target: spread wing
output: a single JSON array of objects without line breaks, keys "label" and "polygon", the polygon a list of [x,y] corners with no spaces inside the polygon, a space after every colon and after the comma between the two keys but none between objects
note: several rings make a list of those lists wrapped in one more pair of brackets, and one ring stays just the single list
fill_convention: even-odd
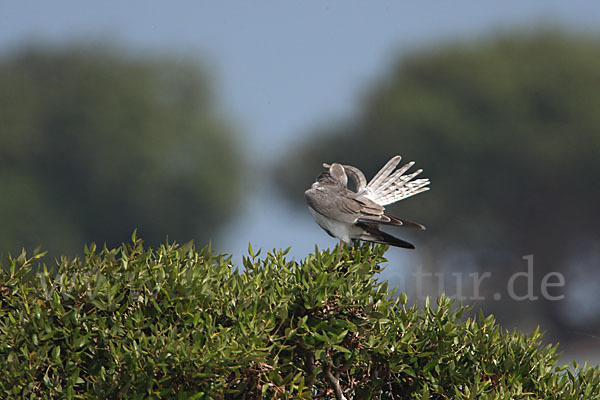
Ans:
[{"label": "spread wing", "polygon": [[[347,175],[356,185],[356,192],[365,196],[377,203],[383,206],[402,200],[428,190],[430,181],[426,178],[418,179],[413,179],[422,172],[422,168],[410,174],[404,175],[415,163],[412,161],[395,170],[400,163],[401,157],[397,155],[391,158],[372,179],[368,184],[364,174],[357,168],[353,166],[344,164],[343,167]],[[324,163],[323,166],[329,168],[330,164]]]},{"label": "spread wing", "polygon": [[420,169],[408,175],[403,175],[415,164],[412,161],[395,170],[401,159],[401,156],[395,156],[389,160],[386,164],[368,184],[364,190],[365,195],[379,204],[386,205],[396,202],[428,190],[430,181],[427,178],[412,180],[423,171]]}]

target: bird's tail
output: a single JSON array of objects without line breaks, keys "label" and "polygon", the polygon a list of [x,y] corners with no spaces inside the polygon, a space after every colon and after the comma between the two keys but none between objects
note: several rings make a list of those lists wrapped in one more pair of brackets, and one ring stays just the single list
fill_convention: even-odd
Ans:
[{"label": "bird's tail", "polygon": [[367,197],[380,205],[384,206],[412,196],[425,191],[429,190],[429,178],[412,180],[422,172],[422,168],[408,175],[404,175],[414,164],[414,160],[395,170],[401,159],[401,156],[395,156],[387,162],[384,166],[367,185],[364,190]]},{"label": "bird's tail", "polygon": [[393,236],[383,231],[379,230],[377,226],[366,224],[361,224],[363,231],[359,238],[361,240],[390,245],[403,248],[410,249],[415,249],[414,245],[408,242]]}]

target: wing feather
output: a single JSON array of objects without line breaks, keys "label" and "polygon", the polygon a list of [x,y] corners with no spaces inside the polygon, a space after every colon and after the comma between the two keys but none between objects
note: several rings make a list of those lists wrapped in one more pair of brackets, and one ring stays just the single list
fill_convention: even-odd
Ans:
[{"label": "wing feather", "polygon": [[401,156],[397,155],[397,156],[392,157],[367,185],[367,189],[375,192],[378,188],[392,172],[396,167],[401,160]]},{"label": "wing feather", "polygon": [[423,172],[422,168],[410,174],[404,175],[414,164],[413,160],[395,171],[392,170],[398,165],[400,159],[398,155],[389,161],[367,185],[363,192],[364,196],[383,206],[390,204],[428,190],[425,186],[429,185],[429,179],[417,179],[413,181],[414,178]]}]

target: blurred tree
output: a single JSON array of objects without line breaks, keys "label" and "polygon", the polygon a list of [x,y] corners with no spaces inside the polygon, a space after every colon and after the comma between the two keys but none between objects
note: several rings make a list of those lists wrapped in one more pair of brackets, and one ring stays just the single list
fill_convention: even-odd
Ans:
[{"label": "blurred tree", "polygon": [[40,245],[54,253],[81,251],[83,243],[91,241],[113,245],[126,239],[136,227],[151,244],[157,244],[167,237],[179,240],[199,239],[203,243],[212,237],[217,225],[227,220],[238,204],[241,158],[232,129],[213,107],[211,90],[207,75],[195,62],[154,58],[132,58],[101,46],[73,47],[61,49],[30,48],[1,56],[0,64],[0,253],[20,251],[20,247],[31,248]]},{"label": "blurred tree", "polygon": [[[541,280],[550,271],[562,271],[568,284],[575,285],[575,272],[570,267],[581,249],[600,240],[600,161],[600,40],[573,36],[550,30],[528,34],[511,34],[471,44],[458,44],[401,57],[389,73],[365,96],[360,115],[344,124],[319,130],[314,134],[319,139],[298,150],[279,167],[274,177],[289,196],[301,200],[303,190],[313,182],[322,162],[342,162],[358,166],[373,174],[391,155],[400,154],[414,160],[432,181],[432,191],[401,203],[396,215],[424,223],[429,228],[416,242],[427,240],[435,265],[442,265],[452,254],[465,253],[483,270],[492,271],[497,291],[505,294],[509,274],[525,270],[524,255],[534,254],[536,295],[541,299],[518,304],[498,302],[488,305],[506,321],[510,318],[531,319],[529,312],[536,312],[535,324],[541,320],[552,333],[564,332],[566,325],[584,327],[599,326],[598,313],[591,319],[572,318],[573,310],[542,299],[539,291]],[[585,279],[600,278],[596,262],[583,267]],[[566,294],[553,287],[552,295]]]}]

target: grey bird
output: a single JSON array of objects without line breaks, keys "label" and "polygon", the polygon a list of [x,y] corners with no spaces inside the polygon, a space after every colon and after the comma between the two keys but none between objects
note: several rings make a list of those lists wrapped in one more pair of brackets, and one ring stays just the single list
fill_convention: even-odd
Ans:
[{"label": "grey bird", "polygon": [[[398,247],[414,249],[414,245],[380,230],[380,225],[405,226],[425,230],[423,225],[401,219],[385,213],[385,206],[428,190],[429,179],[413,179],[423,171],[419,169],[412,173],[404,175],[415,163],[410,162],[395,170],[402,157],[394,155],[368,184],[363,173],[356,167],[336,163],[323,165],[327,170],[322,172],[309,189],[305,191],[305,198],[310,212],[318,225],[330,235],[349,245],[353,239],[392,245]],[[348,179],[354,183],[355,191],[348,188]]]}]

